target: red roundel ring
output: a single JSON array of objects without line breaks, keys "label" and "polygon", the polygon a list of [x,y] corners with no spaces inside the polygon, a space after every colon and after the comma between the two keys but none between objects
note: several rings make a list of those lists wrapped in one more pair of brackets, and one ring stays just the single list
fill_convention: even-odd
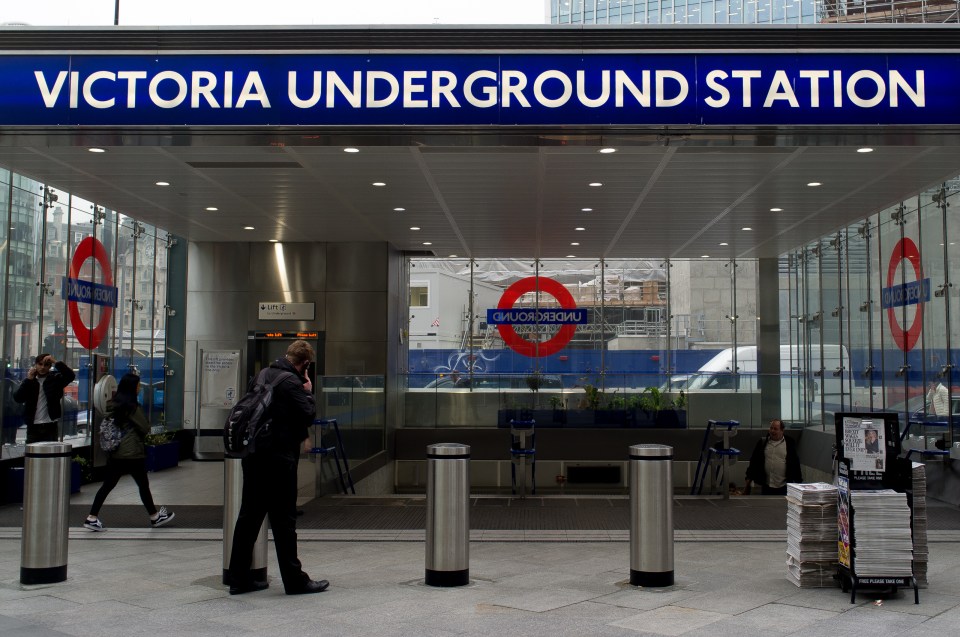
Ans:
[{"label": "red roundel ring", "polygon": [[[909,352],[918,342],[923,325],[923,303],[918,303],[913,322],[906,331],[901,327],[897,319],[894,307],[887,307],[888,323],[895,342],[902,351]],[[887,275],[887,288],[893,287],[896,269],[902,261],[907,260],[913,267],[917,281],[922,281],[923,275],[919,252],[915,243],[909,238],[903,238],[895,246],[892,252]]]},{"label": "red roundel ring", "polygon": [[[547,357],[560,351],[572,340],[576,330],[576,324],[562,324],[555,335],[543,343],[526,340],[517,333],[512,324],[499,324],[497,328],[506,345],[515,352],[528,357]],[[576,309],[576,303],[569,291],[560,283],[555,280],[532,276],[517,281],[506,289],[496,309],[511,309],[516,301],[524,294],[535,291],[538,289],[555,297],[563,309]]]},{"label": "red roundel ring", "polygon": [[[113,310],[112,306],[103,306],[98,324],[92,330],[86,326],[81,316],[77,301],[68,301],[69,316],[74,333],[79,343],[86,349],[95,349],[101,342],[109,330]],[[109,258],[103,245],[91,235],[81,241],[77,246],[70,265],[69,278],[78,279],[81,268],[87,259],[92,257],[98,262],[103,273],[104,284],[113,287],[112,271],[110,267]]]}]

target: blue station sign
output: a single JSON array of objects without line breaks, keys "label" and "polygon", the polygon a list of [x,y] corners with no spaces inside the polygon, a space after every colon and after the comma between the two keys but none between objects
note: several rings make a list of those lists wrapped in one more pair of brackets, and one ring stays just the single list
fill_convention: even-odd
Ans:
[{"label": "blue station sign", "polygon": [[513,308],[509,309],[487,309],[487,323],[493,325],[515,325],[519,324],[526,325],[586,324],[589,322],[587,310],[575,308],[569,309],[540,309]]},{"label": "blue station sign", "polygon": [[960,53],[731,53],[475,54],[226,54],[100,55],[82,54],[0,55],[0,126],[317,126],[654,125],[960,125]]},{"label": "blue station sign", "polygon": [[931,301],[930,286],[930,278],[924,278],[924,279],[881,289],[881,304],[883,309],[902,307],[924,303]]}]

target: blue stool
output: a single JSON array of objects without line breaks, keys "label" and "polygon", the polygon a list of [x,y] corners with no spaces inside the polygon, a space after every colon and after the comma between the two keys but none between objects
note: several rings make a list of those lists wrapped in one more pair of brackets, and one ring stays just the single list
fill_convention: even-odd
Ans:
[{"label": "blue stool", "polygon": [[725,488],[728,483],[727,476],[727,468],[729,459],[736,462],[741,454],[740,450],[733,447],[725,448],[720,448],[710,447],[708,454],[708,463],[711,473],[711,491],[714,491],[718,475],[720,479],[719,484],[724,499],[729,498],[729,488]]},{"label": "blue stool", "polygon": [[[315,438],[319,445],[312,448],[309,453],[320,458],[332,458],[335,464],[342,491],[347,495],[348,483],[351,494],[356,494],[354,484],[350,473],[349,464],[345,452],[337,421],[336,419],[318,419],[313,422],[315,427],[320,427]],[[322,446],[324,432],[328,433],[332,430],[335,435],[336,441],[334,445],[328,446]],[[341,468],[341,459],[343,464]]]},{"label": "blue stool", "polygon": [[520,467],[521,498],[525,496],[526,486],[526,464],[529,459],[531,470],[532,494],[536,495],[536,481],[535,477],[536,457],[535,434],[535,420],[531,419],[526,421],[510,420],[511,444],[510,448],[511,466],[511,478],[512,492],[515,496],[517,492],[517,467]]}]

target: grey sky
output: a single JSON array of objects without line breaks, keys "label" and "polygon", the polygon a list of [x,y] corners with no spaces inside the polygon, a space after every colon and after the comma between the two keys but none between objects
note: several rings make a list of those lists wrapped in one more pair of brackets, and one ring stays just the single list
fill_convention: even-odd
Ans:
[{"label": "grey sky", "polygon": [[[402,24],[545,24],[547,0],[265,0],[120,0],[120,26],[151,25],[188,26],[220,25]],[[113,24],[115,0],[1,0],[0,5],[0,23],[25,23],[36,26],[101,26]]]}]

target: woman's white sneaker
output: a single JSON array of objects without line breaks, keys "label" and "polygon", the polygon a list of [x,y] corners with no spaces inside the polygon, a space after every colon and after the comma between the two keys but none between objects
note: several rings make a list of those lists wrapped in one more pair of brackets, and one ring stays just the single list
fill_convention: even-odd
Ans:
[{"label": "woman's white sneaker", "polygon": [[86,519],[83,526],[88,529],[92,531],[103,531],[104,527],[99,519],[92,520]]},{"label": "woman's white sneaker", "polygon": [[158,527],[164,525],[175,517],[175,513],[169,513],[163,505],[159,509],[158,514],[156,519],[151,519],[151,527]]}]

